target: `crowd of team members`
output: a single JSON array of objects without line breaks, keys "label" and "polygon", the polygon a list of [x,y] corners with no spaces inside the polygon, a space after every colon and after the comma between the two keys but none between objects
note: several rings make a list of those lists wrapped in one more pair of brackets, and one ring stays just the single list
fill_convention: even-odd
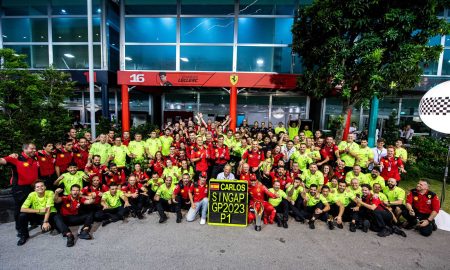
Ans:
[{"label": "crowd of team members", "polygon": [[[123,219],[129,215],[140,219],[156,210],[159,214],[159,223],[165,222],[168,218],[165,212],[176,212],[176,223],[182,222],[182,209],[188,210],[185,220],[192,221],[200,214],[200,224],[206,224],[208,205],[208,182],[210,178],[249,181],[249,225],[255,220],[254,205],[263,205],[263,224],[276,224],[287,229],[289,216],[302,223],[308,221],[309,228],[314,229],[316,220],[325,221],[330,230],[343,227],[343,222],[348,222],[350,231],[355,232],[358,228],[365,232],[371,229],[383,237],[394,233],[407,237],[400,226],[418,229],[422,235],[429,236],[435,228],[434,218],[440,207],[436,194],[428,190],[428,183],[421,179],[416,188],[406,193],[399,185],[407,156],[407,152],[399,139],[394,146],[384,147],[384,139],[379,139],[375,148],[369,148],[366,140],[355,142],[353,134],[349,134],[346,140],[336,145],[333,136],[324,136],[319,129],[313,134],[309,127],[299,130],[300,122],[291,122],[287,129],[280,123],[274,128],[269,124],[255,122],[253,126],[249,126],[245,120],[236,132],[228,129],[230,118],[226,118],[224,122],[204,122],[202,114],[197,114],[195,124],[192,120],[167,123],[162,131],[154,130],[149,133],[149,138],[144,141],[142,134],[135,134],[132,141],[128,131],[117,137],[113,130],[93,140],[88,132],[78,139],[77,129],[71,129],[63,143],[47,143],[38,152],[34,143],[25,144],[22,153],[0,158],[0,164],[11,164],[13,171],[12,185],[16,208],[16,227],[19,238],[18,245],[23,245],[29,237],[28,224],[40,225],[43,231],[56,229],[67,238],[67,246],[74,246],[74,236],[68,227],[82,224],[78,237],[82,239],[92,239],[90,231],[94,221],[102,222],[103,226]],[[406,222],[399,223],[401,215]],[[261,230],[261,226],[254,226],[257,231]]]}]

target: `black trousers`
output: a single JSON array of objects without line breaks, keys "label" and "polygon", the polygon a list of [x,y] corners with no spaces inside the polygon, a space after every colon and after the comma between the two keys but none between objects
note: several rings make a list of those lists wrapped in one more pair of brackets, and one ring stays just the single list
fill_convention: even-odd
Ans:
[{"label": "black trousers", "polygon": [[136,213],[136,214],[141,212],[143,208],[144,202],[144,200],[146,196],[139,194],[137,198],[135,198],[129,197],[128,200],[131,206],[131,208],[130,206],[132,212]]},{"label": "black trousers", "polygon": [[173,204],[169,204],[168,202],[169,201],[162,198],[160,198],[156,205],[158,213],[159,213],[160,217],[166,217],[166,215],[164,211],[175,212],[175,207],[177,207]]},{"label": "black trousers", "polygon": [[366,208],[361,208],[358,214],[360,222],[361,222],[365,220],[369,220],[370,224],[370,229],[376,232],[378,232],[382,230],[387,227],[391,227],[392,225],[393,217],[391,213],[389,211],[385,210],[373,210],[373,211]]},{"label": "black trousers", "polygon": [[288,202],[288,206],[289,210],[295,218],[302,218],[302,214],[301,211],[303,208],[303,199],[300,195],[295,202],[293,206],[292,203]]},{"label": "black trousers", "polygon": [[87,213],[83,214],[81,213],[77,215],[72,215],[64,216],[60,214],[59,213],[55,215],[54,220],[57,229],[64,235],[65,235],[69,232],[71,232],[69,228],[69,226],[79,225],[83,225],[83,228],[86,227],[90,228],[92,225],[94,221],[94,214],[92,211],[91,213]]},{"label": "black trousers", "polygon": [[319,219],[323,221],[327,221],[328,217],[328,213],[324,213],[320,214],[319,215],[315,214],[315,210],[318,209],[324,209],[325,205],[321,202],[320,202],[313,206],[307,206],[303,209],[301,211],[301,217],[304,219],[311,219],[313,216],[315,219]]},{"label": "black trousers", "polygon": [[[16,224],[20,227],[18,228],[19,234],[19,236],[29,237],[28,227],[28,223],[31,222],[42,225],[44,220],[45,215],[41,214],[27,213],[20,213],[18,218],[18,222]],[[54,218],[55,214],[51,213],[48,221],[52,227],[53,228],[55,224],[54,222]]]},{"label": "black trousers", "polygon": [[113,222],[120,221],[118,220],[123,220],[124,218],[128,213],[129,209],[122,206],[119,206],[121,207],[107,209],[103,210],[103,215],[102,219],[105,220],[109,219],[110,220]]},{"label": "black trousers", "polygon": [[290,204],[287,200],[283,199],[279,205],[275,207],[277,214],[281,214],[283,218],[284,221],[286,221],[288,220],[289,208],[289,204]]},{"label": "black trousers", "polygon": [[353,211],[352,208],[357,206],[355,202],[352,202],[346,206],[343,215],[342,220],[346,222],[349,222],[354,220],[357,221],[358,219],[358,217],[359,211]]},{"label": "black trousers", "polygon": [[[426,214],[418,212],[417,209],[414,209],[415,213],[415,216],[411,216],[405,206],[403,210],[402,214],[404,218],[408,221],[408,224],[413,226],[417,225],[418,221],[425,220],[429,217],[429,214]],[[429,236],[432,234],[433,228],[432,224],[430,222],[427,226],[423,227],[419,227],[419,233],[424,236]]]},{"label": "black trousers", "polygon": [[16,230],[20,231],[19,219],[19,215],[21,214],[20,210],[23,204],[28,196],[32,191],[32,187],[27,185],[13,185],[12,188],[12,195],[15,203],[14,212],[15,223]]}]

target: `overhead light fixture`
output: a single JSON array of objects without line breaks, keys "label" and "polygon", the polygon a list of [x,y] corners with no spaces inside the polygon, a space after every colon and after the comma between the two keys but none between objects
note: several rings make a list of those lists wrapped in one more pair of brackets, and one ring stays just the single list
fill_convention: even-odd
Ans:
[{"label": "overhead light fixture", "polygon": [[260,58],[258,58],[256,62],[257,64],[257,65],[261,66],[264,65],[264,60]]},{"label": "overhead light fixture", "polygon": [[7,38],[7,36],[5,35],[1,35],[4,37],[2,38]]},{"label": "overhead light fixture", "polygon": [[101,13],[101,9],[99,7],[97,10],[97,13]]},{"label": "overhead light fixture", "polygon": [[180,60],[183,62],[189,62],[189,59],[185,57],[181,57]]},{"label": "overhead light fixture", "polygon": [[65,9],[61,9],[61,13],[66,14],[66,10]]},{"label": "overhead light fixture", "polygon": [[134,60],[130,57],[125,57],[125,60],[127,61],[131,61]]},{"label": "overhead light fixture", "polygon": [[75,58],[75,56],[69,53],[67,53],[63,55],[66,57],[69,58]]}]

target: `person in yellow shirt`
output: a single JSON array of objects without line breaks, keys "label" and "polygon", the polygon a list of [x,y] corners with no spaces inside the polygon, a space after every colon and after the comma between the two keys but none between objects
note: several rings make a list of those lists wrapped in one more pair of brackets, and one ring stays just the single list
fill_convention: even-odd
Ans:
[{"label": "person in yellow shirt", "polygon": [[368,147],[368,141],[365,139],[361,139],[361,144],[359,149],[357,152],[356,164],[360,166],[362,170],[363,174],[368,172],[368,166],[373,162],[374,158],[374,154],[372,149]]},{"label": "person in yellow shirt", "polygon": [[349,133],[346,141],[341,141],[338,146],[339,149],[340,159],[345,162],[346,167],[345,168],[346,172],[350,171],[354,165],[357,157],[358,157],[359,145],[355,142],[354,141],[354,135]]},{"label": "person in yellow shirt", "polygon": [[365,180],[364,181],[360,181],[361,184],[369,184],[373,189],[374,184],[379,183],[382,189],[384,189],[385,185],[385,181],[383,177],[380,176],[380,171],[378,167],[374,167],[371,172],[366,174],[365,176]]},{"label": "person in yellow shirt", "polygon": [[323,195],[318,192],[318,186],[315,184],[311,184],[309,188],[309,193],[302,192],[301,195],[304,201],[305,208],[301,212],[304,219],[309,219],[308,225],[310,229],[315,229],[315,223],[314,225],[316,219],[320,219],[326,222],[328,217],[327,213],[330,209],[328,202]]},{"label": "person in yellow shirt", "polygon": [[178,182],[178,178],[179,180],[181,177],[179,168],[177,166],[173,166],[172,160],[168,159],[166,161],[166,166],[163,171],[162,177],[165,178],[169,176],[171,177],[171,178],[174,182]]},{"label": "person in yellow shirt", "polygon": [[[103,208],[103,215],[102,220],[103,218],[102,226],[105,226],[112,222],[116,222],[120,220],[123,220],[128,213],[128,209],[131,205],[129,203],[128,199],[122,191],[118,187],[118,183],[112,182],[109,187],[109,191],[102,194],[101,204]],[[124,201],[124,205],[122,205],[122,201]]]},{"label": "person in yellow shirt", "polygon": [[387,182],[387,186],[383,189],[383,193],[387,196],[388,200],[387,206],[392,208],[392,210],[397,217],[400,216],[401,213],[405,206],[404,206],[406,199],[406,191],[401,188],[397,186],[397,182],[395,178],[390,178]]},{"label": "person in yellow shirt", "polygon": [[29,238],[28,224],[30,220],[31,221],[38,222],[41,226],[41,230],[44,232],[51,230],[54,226],[54,215],[56,212],[54,205],[54,195],[53,191],[48,190],[47,191],[43,180],[37,180],[34,184],[34,192],[30,193],[22,205],[18,219],[18,232],[19,240],[17,243],[18,247],[24,245]]},{"label": "person in yellow shirt", "polygon": [[306,138],[310,138],[313,139],[313,134],[311,130],[310,130],[308,125],[305,125],[303,131],[301,131],[305,134]]},{"label": "person in yellow shirt", "polygon": [[299,128],[301,124],[301,120],[300,117],[299,117],[297,122],[293,121],[291,121],[291,115],[289,115],[289,119],[288,121],[289,125],[288,128],[289,140],[293,140],[294,137],[298,135],[299,135]]},{"label": "person in yellow shirt", "polygon": [[402,139],[398,139],[395,144],[395,156],[396,158],[400,158],[404,164],[407,160],[408,156],[407,151],[403,146],[403,141]]},{"label": "person in yellow shirt", "polygon": [[287,133],[287,131],[283,123],[284,122],[279,122],[277,127],[275,127],[275,133],[277,136],[280,132]]},{"label": "person in yellow shirt", "polygon": [[168,156],[170,153],[170,146],[171,146],[173,141],[173,137],[171,137],[171,130],[168,128],[166,128],[164,132],[164,135],[159,137],[159,138],[161,142],[161,151],[163,156]]},{"label": "person in yellow shirt", "polygon": [[131,156],[130,152],[127,146],[123,145],[120,137],[118,137],[114,139],[114,144],[110,149],[109,156],[109,160],[116,164],[118,168],[122,169],[126,167],[126,158]]},{"label": "person in yellow shirt", "polygon": [[136,133],[134,137],[136,139],[129,143],[128,148],[131,156],[134,161],[134,163],[139,163],[143,161],[144,161],[145,155],[147,150],[146,149],[146,144],[142,139],[142,134],[138,133]]},{"label": "person in yellow shirt", "polygon": [[289,210],[293,212],[294,217],[297,222],[301,222],[304,223],[304,219],[301,213],[301,209],[303,209],[303,199],[301,195],[300,195],[305,189],[301,179],[297,177],[294,180],[294,181],[293,185],[289,185],[286,189],[286,194],[288,198],[290,198],[288,205],[289,206]]},{"label": "person in yellow shirt", "polygon": [[152,159],[153,159],[156,153],[156,152],[161,151],[161,147],[162,147],[160,139],[157,136],[157,135],[156,131],[152,130],[150,134],[150,139],[149,137],[146,141],[147,150],[147,154],[151,160]]},{"label": "person in yellow shirt", "polygon": [[349,171],[346,175],[345,182],[346,180],[347,184],[350,184],[351,180],[357,178],[360,183],[365,181],[366,179],[366,175],[361,172],[361,167],[358,165],[354,165],[352,171]]},{"label": "person in yellow shirt", "polygon": [[276,181],[273,183],[273,187],[268,190],[274,194],[279,195],[275,198],[269,198],[268,202],[274,207],[277,213],[276,220],[278,227],[288,228],[288,224],[287,223],[288,219],[289,211],[288,201],[292,199],[287,197],[286,193],[282,190],[280,190],[280,182]]}]

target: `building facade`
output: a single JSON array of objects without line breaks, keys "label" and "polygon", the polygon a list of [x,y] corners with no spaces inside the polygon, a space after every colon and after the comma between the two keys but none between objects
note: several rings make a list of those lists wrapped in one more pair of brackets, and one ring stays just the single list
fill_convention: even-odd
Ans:
[{"label": "building facade", "polygon": [[[295,18],[295,12],[299,6],[311,4],[311,0],[218,0],[212,1],[190,0],[93,0],[94,66],[96,74],[96,114],[118,120],[122,117],[121,89],[117,82],[117,72],[134,71],[198,74],[208,73],[263,74],[302,74],[301,58],[291,52],[292,44],[291,28]],[[0,0],[0,48],[12,48],[18,53],[27,55],[27,61],[31,69],[42,69],[52,65],[58,69],[69,71],[74,79],[79,82],[79,89],[67,103],[67,107],[81,123],[90,121],[89,98],[86,72],[88,68],[87,13],[86,1],[68,0]],[[212,119],[222,119],[229,111],[229,83],[220,86],[208,87],[185,83],[174,87],[138,86],[129,88],[129,107],[132,125],[150,121],[157,123],[192,116],[195,112],[200,112]],[[301,89],[289,89],[256,87],[238,87],[237,104],[237,124],[245,118],[249,121],[280,122],[286,123],[290,115],[294,118],[310,119],[316,128],[327,129],[334,118],[342,113],[342,104],[338,98],[331,97],[315,101],[305,95]],[[438,62],[424,64],[424,76],[420,86],[399,96],[386,98],[380,101],[379,128],[382,129],[385,121],[393,111],[397,113],[399,124],[411,124],[417,132],[430,132],[421,122],[418,113],[419,101],[424,92],[450,76],[450,37],[441,36],[430,39],[430,44],[442,44],[445,48]],[[353,112],[352,120],[362,129],[368,126],[369,109],[360,107]],[[449,10],[444,10],[438,16],[449,19]]]}]

